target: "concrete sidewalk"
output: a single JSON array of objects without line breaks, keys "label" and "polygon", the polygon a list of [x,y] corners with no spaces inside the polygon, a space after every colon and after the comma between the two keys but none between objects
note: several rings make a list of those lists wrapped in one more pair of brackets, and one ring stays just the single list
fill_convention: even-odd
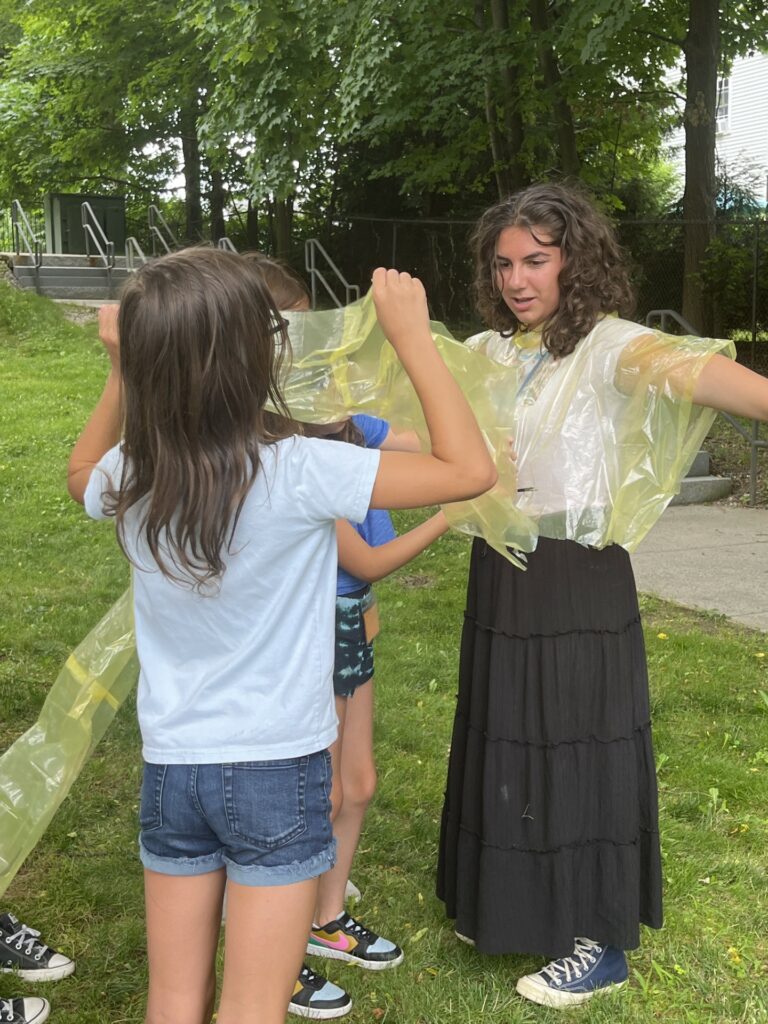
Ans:
[{"label": "concrete sidewalk", "polygon": [[638,589],[687,606],[721,613],[742,624],[768,632],[768,510],[715,505],[670,506],[631,558]]}]

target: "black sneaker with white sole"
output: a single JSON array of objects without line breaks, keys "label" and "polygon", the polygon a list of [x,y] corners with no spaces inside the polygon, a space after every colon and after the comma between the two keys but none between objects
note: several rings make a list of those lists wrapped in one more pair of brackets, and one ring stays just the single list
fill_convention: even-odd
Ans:
[{"label": "black sneaker with white sole", "polygon": [[37,997],[24,997],[26,998],[0,999],[0,1024],[40,1024],[48,1018],[50,1011],[50,1006],[47,1000]]},{"label": "black sneaker with white sole", "polygon": [[[22,923],[12,913],[1,913],[0,918],[0,972],[15,972],[21,979],[33,981],[55,981],[71,975],[75,969],[75,961],[48,946],[40,939],[40,932]],[[1,1016],[0,1024],[5,1024]]]},{"label": "black sneaker with white sole", "polygon": [[394,967],[400,964],[404,957],[403,951],[394,943],[368,929],[349,914],[343,912],[339,917],[311,930],[307,947],[307,954],[352,962],[370,970],[380,970]]},{"label": "black sneaker with white sole", "polygon": [[323,1020],[337,1018],[348,1014],[352,1007],[352,1001],[349,995],[342,989],[313,971],[305,964],[302,968],[288,1007],[290,1013],[307,1018]]}]

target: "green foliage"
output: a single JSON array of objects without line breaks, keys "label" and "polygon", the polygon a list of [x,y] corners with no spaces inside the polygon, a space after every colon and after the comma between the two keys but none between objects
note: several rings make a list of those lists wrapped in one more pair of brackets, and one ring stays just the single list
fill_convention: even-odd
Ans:
[{"label": "green foliage", "polygon": [[[124,193],[132,207],[146,206],[179,170],[186,172],[188,208],[197,176],[211,208],[222,187],[236,210],[244,243],[263,239],[279,212],[289,219],[292,206],[312,223],[329,225],[342,214],[468,218],[503,191],[529,181],[576,174],[595,190],[606,209],[645,217],[658,213],[659,158],[664,133],[679,116],[680,85],[673,81],[688,23],[688,0],[547,0],[461,0],[449,5],[433,0],[283,0],[185,0],[175,5],[159,0],[29,0],[23,4],[0,0],[0,196],[37,204],[41,191],[94,190]],[[722,9],[723,66],[766,38],[768,15],[759,0],[728,4]]]}]

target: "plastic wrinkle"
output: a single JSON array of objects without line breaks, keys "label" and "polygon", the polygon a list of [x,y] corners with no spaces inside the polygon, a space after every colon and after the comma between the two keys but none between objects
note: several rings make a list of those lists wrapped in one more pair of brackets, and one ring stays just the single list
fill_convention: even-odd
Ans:
[{"label": "plastic wrinkle", "polygon": [[4,893],[26,857],[39,840],[92,752],[137,680],[138,670],[133,629],[133,615],[130,591],[126,591],[70,656],[62,667],[47,696],[37,721],[4,752],[0,759],[0,896]]},{"label": "plastic wrinkle", "polygon": [[[695,381],[712,354],[736,355],[733,344],[725,340],[674,336],[607,315],[563,359],[546,358],[531,376],[531,359],[538,360],[542,339],[534,332],[509,338],[487,330],[461,345],[440,322],[431,325],[436,345],[469,402],[493,454],[500,480],[492,490],[477,498],[443,506],[452,528],[480,538],[519,568],[525,568],[521,553],[534,551],[539,535],[599,548],[615,543],[634,551],[676,492],[715,416],[715,412],[691,403]],[[281,383],[290,412],[298,421],[331,422],[358,412],[370,412],[388,419],[397,430],[414,429],[426,450],[430,441],[421,409],[412,386],[378,324],[370,295],[344,309],[288,314],[293,360]],[[518,460],[509,460],[509,440],[513,441]]]},{"label": "plastic wrinkle", "polygon": [[[540,855],[555,854],[568,850],[575,850],[597,846],[612,846],[618,849],[637,847],[642,840],[642,835],[653,836],[659,836],[659,831],[640,827],[640,834],[635,839],[623,843],[607,838],[601,838],[579,841],[550,848],[525,847],[513,844],[507,846],[503,846],[486,842],[473,830],[460,823],[458,827],[460,831],[478,841],[483,848],[504,852]],[[450,813],[446,816],[451,817]]]},{"label": "plastic wrinkle", "polygon": [[464,619],[474,623],[476,628],[484,632],[506,637],[507,639],[524,641],[532,639],[550,639],[560,637],[590,635],[601,636],[605,635],[616,636],[623,636],[632,628],[642,624],[639,616],[629,620],[625,626],[617,630],[605,629],[566,630],[550,633],[530,633],[526,634],[512,633],[482,623],[465,610]]},{"label": "plastic wrinkle", "polygon": [[483,736],[484,740],[489,743],[502,743],[520,747],[532,747],[538,749],[554,749],[563,746],[571,746],[596,743],[605,746],[615,743],[622,743],[633,742],[639,734],[648,732],[651,728],[651,720],[635,727],[630,735],[614,737],[604,739],[594,735],[572,739],[564,739],[553,742],[544,742],[524,740],[500,736],[492,736],[485,730],[473,724],[469,719],[469,715],[463,709],[457,709],[455,717],[464,719],[468,730]]}]

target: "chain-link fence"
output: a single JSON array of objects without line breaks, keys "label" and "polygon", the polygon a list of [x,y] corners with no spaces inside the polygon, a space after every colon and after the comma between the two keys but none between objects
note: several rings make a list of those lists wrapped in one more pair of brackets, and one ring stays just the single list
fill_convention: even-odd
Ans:
[{"label": "chain-link fence", "polygon": [[[321,239],[348,280],[366,290],[372,268],[378,265],[394,266],[415,273],[424,281],[434,317],[446,321],[459,334],[481,327],[471,301],[472,268],[468,244],[472,221],[393,220],[354,218],[335,222]],[[713,334],[736,339],[741,361],[768,371],[768,220],[757,220],[720,223],[704,272],[705,284],[713,305]],[[626,221],[618,223],[618,235],[631,260],[638,293],[636,318],[642,322],[652,309],[682,310],[684,233],[683,221]]]},{"label": "chain-link fence", "polygon": [[[757,218],[750,221],[719,221],[702,272],[702,278],[713,317],[708,332],[715,336],[731,338],[736,342],[739,360],[752,368],[768,374],[768,221]],[[619,239],[631,257],[638,294],[637,319],[643,320],[650,309],[683,310],[684,221],[660,221],[625,221],[618,224]]]}]

